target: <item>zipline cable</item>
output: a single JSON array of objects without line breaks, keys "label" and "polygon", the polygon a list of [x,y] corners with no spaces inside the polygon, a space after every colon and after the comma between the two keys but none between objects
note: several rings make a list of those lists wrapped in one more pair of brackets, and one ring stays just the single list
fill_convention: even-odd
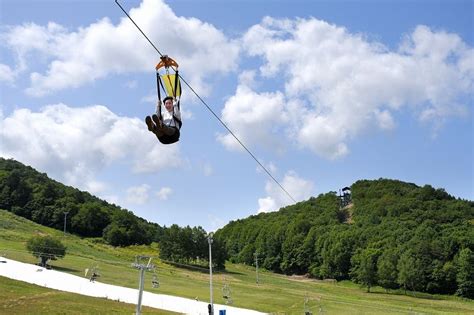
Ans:
[{"label": "zipline cable", "polygon": [[119,0],[115,0],[115,2],[125,14],[129,19],[136,27],[147,40],[158,53],[159,55],[163,57],[163,55],[157,48],[153,43],[146,35],[141,29],[129,15],[126,11],[120,4],[118,1]]},{"label": "zipline cable", "polygon": [[[292,201],[296,203],[296,201],[289,193],[274,177],[262,164],[255,156],[232,131],[218,116],[213,110],[198,94],[182,76],[180,73],[179,76],[186,85],[195,95],[206,107],[214,116],[225,128],[236,140],[247,152],[256,162],[269,176],[286,194]],[[146,39],[158,53],[159,55],[163,57],[163,55],[153,43],[146,35],[130,16],[120,4],[117,0],[115,2]]]}]

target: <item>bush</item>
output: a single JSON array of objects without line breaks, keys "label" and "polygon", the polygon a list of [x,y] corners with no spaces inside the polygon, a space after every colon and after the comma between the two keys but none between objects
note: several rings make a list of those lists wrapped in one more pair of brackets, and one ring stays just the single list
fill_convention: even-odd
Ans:
[{"label": "bush", "polygon": [[58,240],[50,236],[43,236],[45,237],[38,236],[34,236],[28,240],[26,246],[28,251],[32,253],[32,255],[40,259],[40,265],[44,267],[46,266],[48,260],[56,260],[59,258],[63,258],[66,254],[66,247]]}]

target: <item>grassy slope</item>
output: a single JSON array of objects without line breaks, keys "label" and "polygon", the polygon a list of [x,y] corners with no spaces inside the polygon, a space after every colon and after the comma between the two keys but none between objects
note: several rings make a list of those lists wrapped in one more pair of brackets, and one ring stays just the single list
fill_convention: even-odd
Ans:
[{"label": "grassy slope", "polygon": [[[0,314],[32,314],[34,309],[34,314],[112,314],[134,314],[136,305],[129,304],[98,298],[94,298],[55,290],[41,287],[35,285],[0,277]],[[142,307],[142,314],[177,314],[177,313],[154,309],[149,307]]]},{"label": "grassy slope", "polygon": [[[452,297],[417,294],[417,298],[400,294],[388,294],[379,288],[373,288],[373,293],[367,293],[356,285],[349,282],[335,284],[274,274],[260,270],[259,274],[260,286],[255,284],[255,270],[249,266],[227,264],[227,272],[216,274],[214,278],[214,298],[216,303],[225,304],[221,290],[226,282],[230,287],[234,306],[281,314],[301,314],[304,309],[304,299],[308,298],[307,306],[315,314],[321,310],[331,314],[398,314],[411,312],[437,314],[474,314],[474,302]],[[71,235],[63,236],[62,232],[46,228],[2,210],[0,210],[0,255],[25,262],[35,263],[36,259],[25,250],[25,241],[34,234],[49,234],[60,238],[68,249],[68,253],[64,259],[52,262],[55,269],[82,276],[86,268],[98,266],[101,277],[98,281],[135,288],[138,286],[138,272],[130,266],[136,254],[157,255],[157,248],[140,246],[125,248],[114,248],[90,239],[82,239]],[[180,269],[154,260],[157,267],[156,272],[160,282],[160,288],[156,289],[151,286],[152,272],[146,275],[145,291],[168,294],[203,300],[209,300],[208,271]],[[26,310],[37,306],[32,301],[30,305],[25,305]],[[69,303],[64,303],[63,307],[69,309]],[[22,296],[31,294],[18,292]],[[48,301],[51,295],[45,295]]]}]

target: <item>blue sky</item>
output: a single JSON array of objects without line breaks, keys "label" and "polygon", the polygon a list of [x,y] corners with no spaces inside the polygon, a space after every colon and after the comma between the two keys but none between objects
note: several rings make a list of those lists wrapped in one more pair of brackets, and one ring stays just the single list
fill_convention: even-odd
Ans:
[{"label": "blue sky", "polygon": [[[158,48],[178,61],[181,74],[216,113],[297,201],[330,191],[336,191],[360,179],[391,178],[444,189],[456,197],[474,200],[473,138],[474,34],[473,1],[174,1],[120,1]],[[181,141],[177,145],[163,146],[146,129],[143,117],[153,112],[156,95],[154,67],[160,57],[112,1],[51,1],[0,0],[1,23],[0,34],[0,156],[21,161],[59,181],[88,191],[154,222],[168,226],[174,223],[214,230],[233,220],[261,212],[273,211],[292,202],[239,146],[210,112],[185,87],[182,100],[184,122]]]}]

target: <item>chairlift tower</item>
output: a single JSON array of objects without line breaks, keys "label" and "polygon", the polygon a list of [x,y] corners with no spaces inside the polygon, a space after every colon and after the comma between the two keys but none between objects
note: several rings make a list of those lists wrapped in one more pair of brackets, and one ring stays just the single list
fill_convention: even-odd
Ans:
[{"label": "chairlift tower", "polygon": [[213,234],[211,231],[208,236],[209,252],[209,261],[210,281],[210,296],[209,313],[210,315],[214,315],[213,296],[213,292],[212,273],[212,248],[213,238]]},{"label": "chairlift tower", "polygon": [[152,257],[148,256],[136,256],[135,261],[132,265],[132,266],[140,271],[139,276],[139,290],[138,301],[136,309],[136,315],[140,315],[141,313],[141,309],[142,299],[144,284],[144,277],[145,271],[150,271],[155,269],[155,265],[151,264]]},{"label": "chairlift tower", "polygon": [[67,218],[67,216],[69,213],[69,211],[65,211],[63,212],[64,214],[64,235],[66,235]]},{"label": "chairlift tower", "polygon": [[257,286],[259,285],[259,281],[258,268],[258,252],[255,252],[254,254],[255,258],[256,274],[256,282]]}]

